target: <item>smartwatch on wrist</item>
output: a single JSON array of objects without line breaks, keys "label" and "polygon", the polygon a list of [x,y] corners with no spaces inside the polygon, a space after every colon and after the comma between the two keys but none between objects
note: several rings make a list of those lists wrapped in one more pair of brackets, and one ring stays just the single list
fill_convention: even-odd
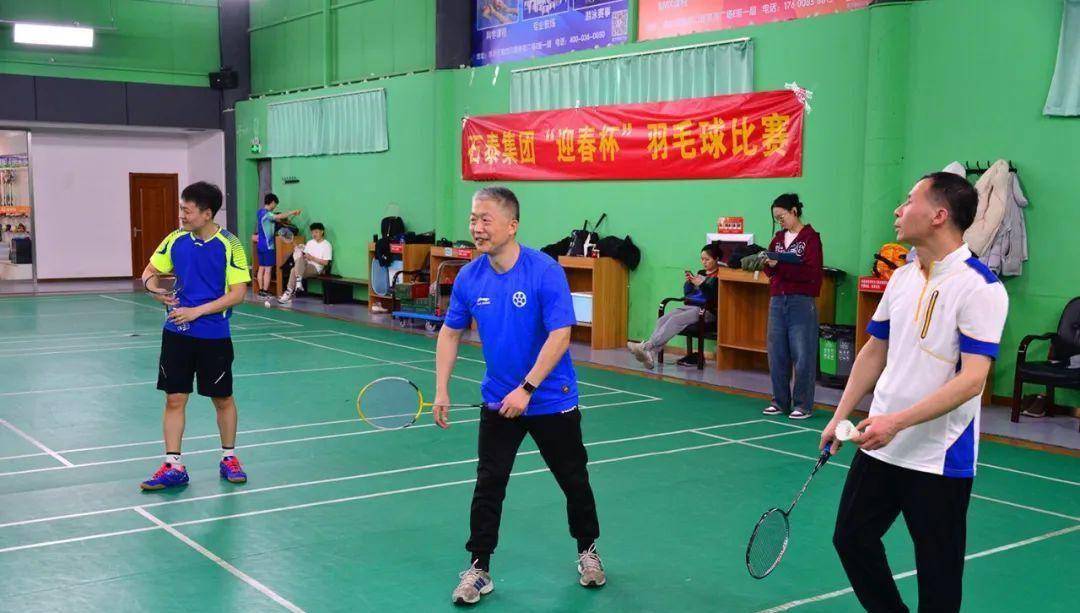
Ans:
[{"label": "smartwatch on wrist", "polygon": [[523,380],[521,384],[521,388],[525,391],[530,394],[530,395],[534,393],[537,388],[533,385],[527,380]]}]

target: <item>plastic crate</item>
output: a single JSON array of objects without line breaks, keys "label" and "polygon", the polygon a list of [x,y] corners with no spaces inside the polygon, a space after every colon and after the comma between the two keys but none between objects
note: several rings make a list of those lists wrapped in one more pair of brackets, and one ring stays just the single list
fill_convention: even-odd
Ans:
[{"label": "plastic crate", "polygon": [[393,290],[395,298],[402,301],[426,298],[430,292],[429,284],[421,282],[407,282],[403,283],[398,283],[394,285]]},{"label": "plastic crate", "polygon": [[408,313],[435,314],[437,303],[436,297],[430,296],[421,298],[400,300],[400,310]]}]

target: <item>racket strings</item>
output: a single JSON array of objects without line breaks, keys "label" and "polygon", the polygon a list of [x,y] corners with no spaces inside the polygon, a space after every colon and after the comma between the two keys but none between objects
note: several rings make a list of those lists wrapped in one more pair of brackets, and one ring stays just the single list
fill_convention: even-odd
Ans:
[{"label": "racket strings", "polygon": [[374,427],[389,429],[404,427],[414,422],[422,407],[422,400],[418,389],[405,378],[389,377],[374,381],[362,390],[357,401],[357,407],[362,418]]},{"label": "racket strings", "polygon": [[177,295],[181,290],[181,285],[178,278],[172,275],[155,275],[144,280],[144,287],[148,292],[161,295]]},{"label": "racket strings", "polygon": [[756,527],[747,552],[747,565],[752,575],[761,579],[773,570],[785,552],[788,543],[789,533],[788,523],[782,512],[776,508],[765,514]]}]

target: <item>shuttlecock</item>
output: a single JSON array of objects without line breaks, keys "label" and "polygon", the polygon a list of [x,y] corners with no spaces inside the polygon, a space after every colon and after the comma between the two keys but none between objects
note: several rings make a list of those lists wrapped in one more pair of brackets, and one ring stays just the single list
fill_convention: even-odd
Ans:
[{"label": "shuttlecock", "polygon": [[848,420],[843,420],[836,425],[835,432],[836,438],[840,441],[847,441],[859,433],[852,422]]},{"label": "shuttlecock", "polygon": [[270,300],[266,300],[264,303],[264,307],[269,308],[271,308],[271,302]]}]

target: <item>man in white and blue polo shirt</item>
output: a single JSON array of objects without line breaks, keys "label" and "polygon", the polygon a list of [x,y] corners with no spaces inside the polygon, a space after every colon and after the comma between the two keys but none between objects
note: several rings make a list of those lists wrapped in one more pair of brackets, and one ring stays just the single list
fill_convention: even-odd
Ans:
[{"label": "man in white and blue polo shirt", "polygon": [[480,410],[477,475],[470,515],[471,534],[466,546],[471,563],[451,596],[454,604],[474,604],[495,587],[490,574],[490,558],[496,546],[506,488],[518,449],[526,434],[530,435],[567,499],[567,515],[571,535],[577,542],[579,584],[585,587],[602,587],[607,579],[594,543],[599,535],[599,523],[587,469],[588,456],[583,443],[576,376],[568,351],[572,327],[576,322],[568,281],[561,266],[547,255],[516,243],[521,208],[512,190],[490,186],[474,194],[469,222],[471,236],[482,256],[462,268],[454,282],[448,312],[438,340],[436,355],[437,382],[433,413],[437,425],[448,427],[449,384],[463,330],[476,320],[487,370],[480,387],[483,401],[493,406]]},{"label": "man in white and blue polo shirt", "polygon": [[831,444],[835,453],[840,443],[835,438],[836,424],[847,417],[863,397],[873,389],[870,416],[856,426],[860,433],[850,440],[861,448],[856,454],[843,491],[834,534],[834,545],[862,607],[875,612],[906,612],[887,561],[881,538],[902,512],[915,546],[920,611],[958,611],[961,606],[967,511],[978,452],[980,396],[998,350],[1009,302],[1002,283],[972,254],[962,236],[974,220],[978,194],[966,179],[949,173],[935,173],[921,178],[895,213],[898,240],[914,245],[915,260],[895,271],[868,328],[871,338],[858,355],[837,412],[822,433],[821,447]]}]

